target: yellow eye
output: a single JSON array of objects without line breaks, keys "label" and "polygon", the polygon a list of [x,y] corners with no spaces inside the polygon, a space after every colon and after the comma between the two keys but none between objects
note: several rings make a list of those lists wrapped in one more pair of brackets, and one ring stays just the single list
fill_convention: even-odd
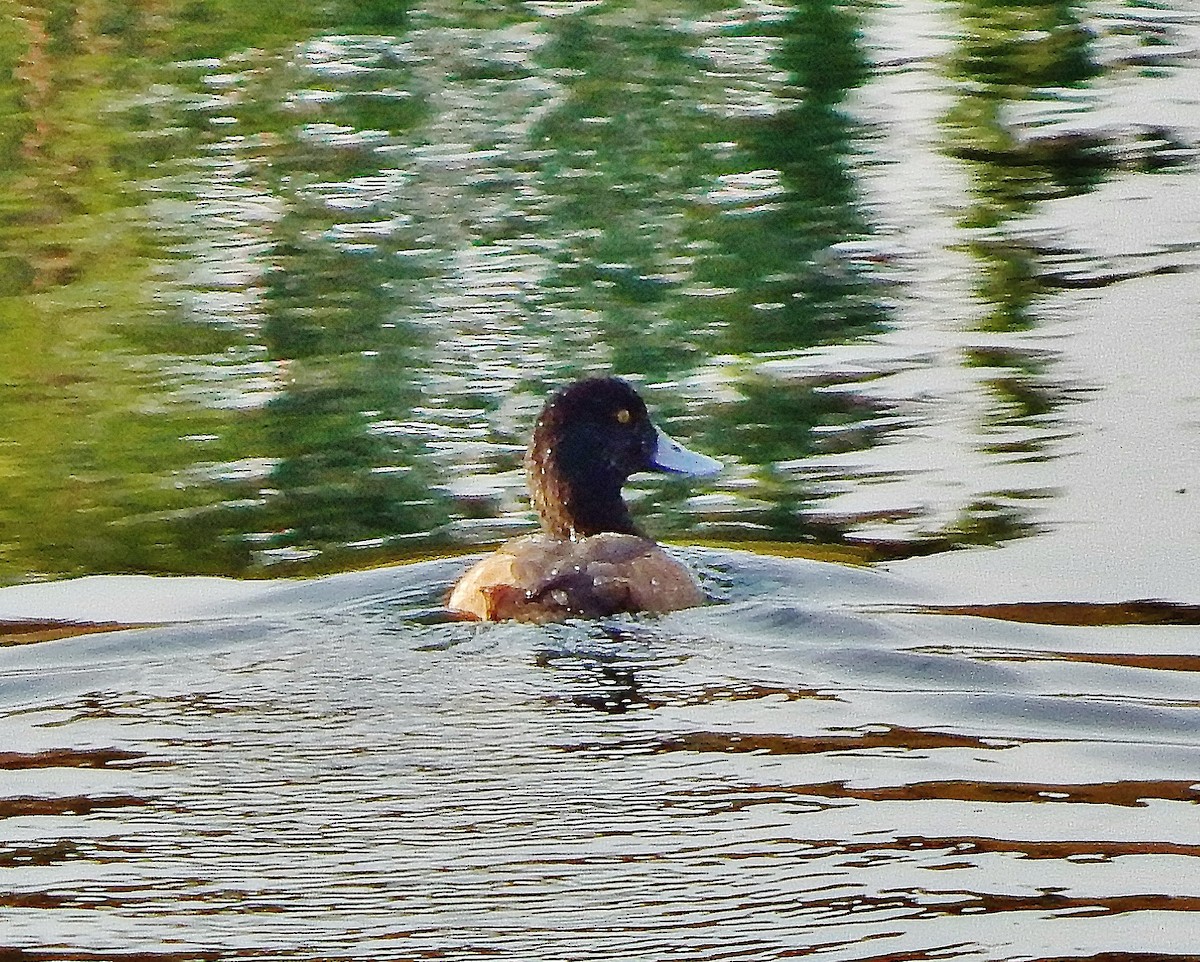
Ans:
[{"label": "yellow eye", "polygon": [[616,412],[615,418],[618,422],[623,425],[629,424],[632,418],[631,412],[627,409],[621,409]]}]

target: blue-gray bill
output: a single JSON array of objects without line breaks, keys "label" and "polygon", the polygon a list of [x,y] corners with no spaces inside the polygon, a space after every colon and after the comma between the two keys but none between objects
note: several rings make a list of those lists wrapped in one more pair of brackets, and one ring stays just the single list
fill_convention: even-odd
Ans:
[{"label": "blue-gray bill", "polygon": [[656,426],[657,437],[655,450],[650,459],[650,468],[660,471],[698,476],[706,476],[718,473],[722,468],[721,462],[713,458],[690,450],[666,434]]}]

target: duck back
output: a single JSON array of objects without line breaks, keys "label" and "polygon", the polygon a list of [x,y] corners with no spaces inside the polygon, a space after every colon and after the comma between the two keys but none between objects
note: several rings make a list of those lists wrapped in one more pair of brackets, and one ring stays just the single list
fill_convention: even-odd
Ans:
[{"label": "duck back", "polygon": [[454,588],[448,600],[448,606],[483,620],[557,621],[572,617],[591,618],[626,612],[662,613],[701,604],[704,598],[687,569],[651,541],[635,535],[607,532],[576,540],[561,539],[540,533],[513,539],[469,569]]}]

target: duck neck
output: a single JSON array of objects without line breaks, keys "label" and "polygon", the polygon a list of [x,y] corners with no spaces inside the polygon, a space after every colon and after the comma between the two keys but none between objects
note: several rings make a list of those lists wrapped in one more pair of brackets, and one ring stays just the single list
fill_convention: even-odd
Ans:
[{"label": "duck neck", "polygon": [[573,540],[604,532],[613,532],[640,535],[621,495],[622,479],[605,474],[572,472],[564,467],[551,453],[532,454],[526,463],[532,500],[544,530],[553,537]]}]

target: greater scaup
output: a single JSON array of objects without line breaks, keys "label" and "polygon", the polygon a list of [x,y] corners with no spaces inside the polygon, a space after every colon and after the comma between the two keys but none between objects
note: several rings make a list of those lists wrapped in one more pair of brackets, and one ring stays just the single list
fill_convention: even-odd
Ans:
[{"label": "greater scaup", "polygon": [[643,400],[629,384],[615,376],[583,379],[561,390],[548,401],[537,422],[526,459],[527,483],[543,529],[540,533],[513,539],[471,567],[451,590],[447,606],[481,620],[549,621],[640,611],[659,613],[698,605],[705,599],[688,570],[638,531],[620,492],[625,480],[640,470],[708,476],[722,468],[717,460],[688,450],[652,424]]}]

